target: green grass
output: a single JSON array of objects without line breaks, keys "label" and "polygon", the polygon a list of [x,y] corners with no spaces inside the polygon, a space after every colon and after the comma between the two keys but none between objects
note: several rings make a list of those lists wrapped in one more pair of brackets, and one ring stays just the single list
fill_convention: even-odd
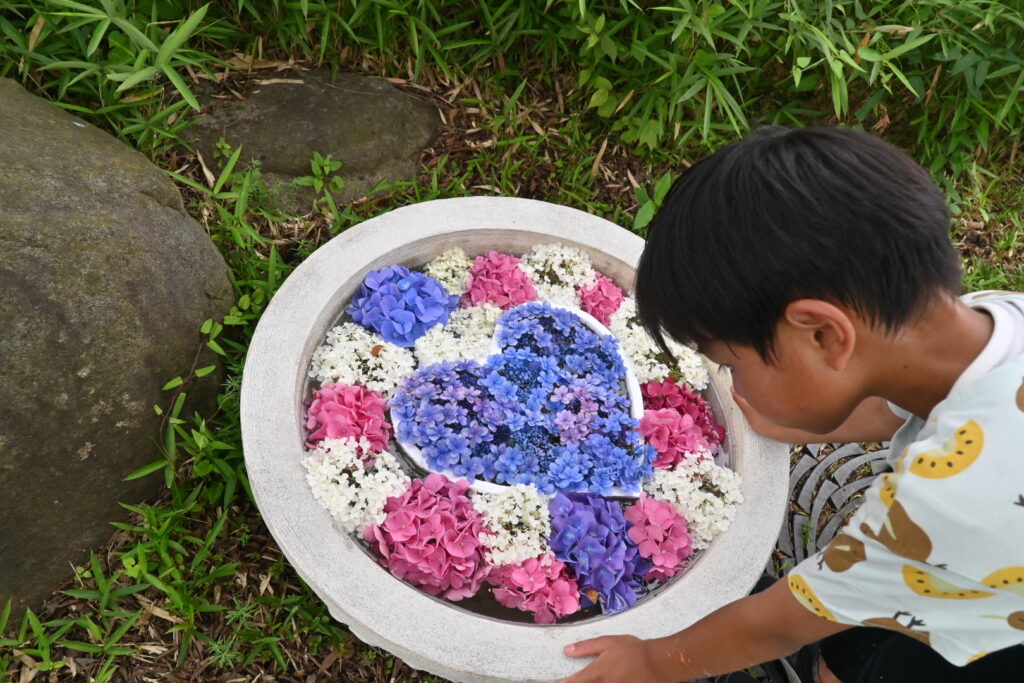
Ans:
[{"label": "green grass", "polygon": [[314,157],[305,183],[320,196],[308,215],[288,215],[277,207],[261,181],[259,167],[241,168],[239,150],[222,149],[224,170],[209,184],[198,171],[172,175],[227,261],[238,299],[229,316],[203,325],[204,344],[222,357],[226,375],[213,416],[181,415],[182,397],[209,368],[182,369],[181,377],[167,378],[162,456],[135,476],[164,477],[167,492],[159,502],[134,506],[116,544],[78,569],[52,619],[29,613],[18,624],[0,615],[0,682],[32,663],[35,669],[67,677],[79,665],[98,681],[117,680],[133,672],[203,671],[202,676],[314,673],[327,658],[360,657],[365,666],[397,666],[349,637],[270,545],[249,495],[240,440],[238,393],[248,344],[264,307],[293,268],[325,240],[368,218],[412,202],[472,194],[521,195],[575,206],[642,232],[682,164],[763,122],[805,124],[826,119],[877,128],[928,165],[950,198],[968,287],[1024,289],[1024,272],[1018,256],[1024,193],[1015,144],[1024,126],[1024,106],[1018,98],[1024,79],[1024,20],[1009,3],[931,0],[871,3],[763,0],[665,3],[507,0],[474,3],[409,0],[218,2],[17,0],[0,8],[0,72],[110,131],[162,163],[196,109],[194,90],[237,53],[254,59],[291,58],[349,69],[368,56],[381,73],[425,84],[441,96],[464,84],[448,112],[461,111],[461,129],[478,128],[429,159],[416,181],[383,186],[367,200],[338,207],[329,196],[339,169],[333,161]]}]

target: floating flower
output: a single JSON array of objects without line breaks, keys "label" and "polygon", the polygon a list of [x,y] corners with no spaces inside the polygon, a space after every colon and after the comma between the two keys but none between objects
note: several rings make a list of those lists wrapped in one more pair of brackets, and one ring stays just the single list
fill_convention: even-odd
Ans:
[{"label": "floating flower", "polygon": [[445,252],[428,263],[424,268],[425,273],[439,282],[450,295],[460,296],[466,291],[470,269],[473,263],[464,250],[456,247]]},{"label": "floating flower", "polygon": [[311,448],[322,439],[363,438],[368,442],[372,451],[378,453],[387,450],[392,427],[385,419],[386,402],[378,393],[360,386],[337,384],[328,384],[314,392],[313,399],[307,411],[305,425],[311,432],[307,440],[307,446]]},{"label": "floating flower", "polygon": [[588,255],[581,249],[556,243],[535,245],[528,253],[524,254],[521,267],[533,283],[538,300],[576,308],[580,308],[580,298],[579,289],[593,280],[596,274]]},{"label": "floating flower", "polygon": [[675,341],[670,338],[666,340],[672,356],[665,353],[635,318],[635,301],[628,296],[622,303],[618,311],[611,315],[609,329],[620,341],[624,355],[632,367],[640,384],[666,380],[672,375],[678,376],[687,384],[698,390],[704,389],[708,382],[708,373],[702,357],[694,350]]},{"label": "floating flower", "polygon": [[597,603],[605,614],[615,614],[633,606],[643,588],[641,581],[652,566],[651,562],[641,557],[637,547],[628,534],[629,525],[618,502],[583,493],[557,494],[549,505],[552,529],[550,546],[556,559],[566,563],[579,584],[582,595],[581,605],[585,607]]},{"label": "floating flower", "polygon": [[328,510],[346,532],[355,532],[371,524],[381,524],[385,519],[385,508],[390,497],[403,495],[409,485],[409,479],[402,471],[392,453],[382,452],[367,460],[365,454],[371,450],[371,445],[365,439],[323,439],[302,462],[307,472],[306,479],[318,503]]},{"label": "floating flower", "polygon": [[424,274],[413,272],[403,266],[396,265],[372,271],[366,277],[359,291],[346,310],[355,322],[381,335],[382,339],[402,347],[409,347],[431,327],[445,323],[458,301],[457,297],[449,295],[440,283]]},{"label": "floating flower", "polygon": [[472,596],[479,590],[490,569],[484,560],[479,536],[483,529],[483,518],[475,510],[466,494],[468,482],[461,480],[454,482],[439,474],[431,474],[424,480],[414,480],[407,491],[388,500],[384,508],[385,518],[382,522],[365,527],[364,536],[376,549],[390,572],[429,593],[456,601]]},{"label": "floating flower", "polygon": [[463,307],[475,306],[490,302],[504,310],[535,299],[536,295],[534,287],[526,273],[520,268],[520,258],[492,251],[475,259],[469,274],[467,289],[461,300]]},{"label": "floating flower", "polygon": [[611,317],[618,309],[625,298],[621,289],[610,278],[597,273],[592,283],[581,288],[579,292],[583,311],[591,315],[605,326],[610,325]]},{"label": "floating flower", "polygon": [[577,584],[565,565],[548,553],[538,557],[530,558],[519,564],[500,567],[492,570],[487,580],[494,587],[493,593],[498,602],[504,606],[534,613],[534,622],[544,624],[554,623],[558,618],[575,613],[580,607],[580,592]]},{"label": "floating flower", "polygon": [[550,522],[546,500],[535,487],[518,484],[500,493],[478,493],[472,497],[473,505],[483,518],[485,530],[479,538],[485,549],[485,558],[493,566],[514,565],[547,552],[547,540],[550,535]]},{"label": "floating flower", "polygon": [[329,330],[323,344],[314,352],[308,377],[316,379],[322,384],[334,383],[351,385],[360,384],[384,396],[389,396],[402,378],[409,375],[416,367],[415,359],[411,351],[386,342],[379,336],[352,322],[346,322]]},{"label": "floating flower", "polygon": [[670,408],[647,410],[639,423],[639,432],[659,454],[653,463],[654,468],[671,469],[688,456],[702,455],[708,452],[708,446],[700,428],[690,416]]},{"label": "floating flower", "polygon": [[652,562],[652,567],[645,577],[646,580],[667,580],[681,571],[683,562],[692,555],[693,550],[686,520],[675,509],[670,503],[641,495],[635,504],[624,509],[624,518],[633,525],[628,530],[629,536],[637,545],[640,555]]},{"label": "floating flower", "polygon": [[725,428],[716,421],[710,404],[699,395],[670,378],[662,382],[649,382],[641,386],[645,407],[652,410],[669,408],[690,416],[700,428],[709,450],[712,450],[724,441],[726,434]]},{"label": "floating flower", "polygon": [[712,458],[692,458],[681,461],[673,470],[655,469],[653,477],[644,484],[644,489],[655,499],[669,502],[687,521],[694,549],[703,551],[713,539],[728,529],[735,516],[736,508],[743,500],[740,475],[730,469],[716,465]]},{"label": "floating flower", "polygon": [[456,310],[451,315],[446,325],[434,327],[416,341],[415,352],[420,364],[424,366],[443,361],[474,360],[484,362],[493,351],[493,339],[498,318],[502,315],[502,310],[493,304],[484,304]]}]

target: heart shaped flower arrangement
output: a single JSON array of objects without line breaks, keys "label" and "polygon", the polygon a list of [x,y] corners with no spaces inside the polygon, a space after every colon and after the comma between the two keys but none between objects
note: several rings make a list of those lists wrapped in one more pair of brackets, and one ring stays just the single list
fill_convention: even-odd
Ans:
[{"label": "heart shaped flower arrangement", "polygon": [[610,279],[596,271],[585,253],[571,246],[538,245],[522,256],[491,252],[471,259],[459,248],[442,254],[418,273],[399,264],[371,272],[346,309],[347,319],[331,329],[311,360],[310,377],[315,384],[306,411],[306,475],[313,494],[346,533],[358,534],[391,573],[429,593],[456,602],[488,588],[499,604],[529,612],[537,623],[551,623],[592,606],[609,615],[629,608],[644,594],[681,572],[692,558],[728,527],[741,500],[739,476],[723,465],[725,433],[698,392],[708,384],[702,359],[688,347],[675,345],[664,355],[635,318],[635,303]]}]

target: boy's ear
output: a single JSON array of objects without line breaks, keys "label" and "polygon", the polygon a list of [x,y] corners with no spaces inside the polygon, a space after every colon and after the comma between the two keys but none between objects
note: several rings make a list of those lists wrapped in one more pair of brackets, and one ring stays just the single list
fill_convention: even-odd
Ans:
[{"label": "boy's ear", "polygon": [[829,302],[813,299],[799,299],[788,304],[783,315],[783,320],[795,338],[818,354],[828,366],[835,370],[844,370],[852,355],[856,342],[856,326],[847,311]]}]

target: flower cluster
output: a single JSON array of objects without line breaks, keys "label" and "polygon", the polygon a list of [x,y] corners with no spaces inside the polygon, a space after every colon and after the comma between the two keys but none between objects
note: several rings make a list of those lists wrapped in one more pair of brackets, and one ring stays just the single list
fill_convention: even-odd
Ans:
[{"label": "flower cluster", "polygon": [[377,453],[368,462],[364,454],[371,450],[371,444],[364,439],[323,439],[303,461],[306,472],[306,479],[316,500],[327,510],[346,532],[355,532],[371,524],[379,524],[385,520],[385,508],[390,497],[402,495],[409,485],[409,479],[401,470],[394,456],[388,452]]},{"label": "flower cluster", "polygon": [[529,278],[520,267],[520,258],[492,251],[475,259],[469,273],[467,289],[461,300],[463,307],[475,306],[490,302],[504,310],[536,299],[536,292]]},{"label": "flower cluster", "polygon": [[536,291],[537,298],[542,301],[575,308],[580,306],[580,288],[592,282],[596,275],[588,255],[579,248],[554,243],[534,246],[522,259],[522,269],[530,279]]},{"label": "flower cluster", "polygon": [[666,580],[679,573],[685,560],[692,555],[693,549],[685,518],[680,515],[670,503],[641,495],[635,504],[624,509],[624,518],[631,523],[628,533],[632,541],[637,544],[640,555],[652,562],[652,567],[644,578],[648,580]]},{"label": "flower cluster", "polygon": [[611,315],[609,328],[621,343],[623,351],[641,384],[651,382],[663,381],[673,375],[681,377],[684,382],[695,389],[700,390],[706,388],[708,381],[707,369],[701,357],[696,351],[669,338],[666,339],[671,355],[665,353],[635,318],[636,311],[634,298],[628,297],[622,303],[617,311]]},{"label": "flower cluster", "polygon": [[500,567],[492,570],[487,580],[494,588],[493,593],[498,602],[504,606],[532,612],[536,623],[549,624],[561,617],[575,613],[580,607],[580,588],[564,563],[559,561],[549,554],[538,557],[530,558],[519,564]]},{"label": "flower cluster", "polygon": [[458,305],[458,297],[449,295],[440,283],[426,275],[396,265],[372,271],[366,277],[359,291],[346,310],[355,322],[381,335],[384,340],[402,347],[412,347],[416,340],[432,327],[446,322],[451,312]]},{"label": "flower cluster", "polygon": [[519,484],[510,487],[503,493],[477,493],[472,499],[474,507],[483,517],[485,530],[480,539],[485,548],[485,557],[490,564],[495,566],[514,565],[547,552],[547,541],[550,535],[550,521],[547,508],[547,500],[539,494],[535,487]]},{"label": "flower cluster", "polygon": [[645,483],[644,488],[655,499],[670,502],[687,521],[694,549],[704,550],[715,537],[727,530],[735,516],[736,507],[744,501],[740,488],[741,483],[739,475],[730,469],[719,466],[710,458],[692,458],[681,461],[674,470],[656,469],[651,480]]},{"label": "flower cluster", "polygon": [[625,518],[620,503],[585,493],[572,493],[567,495],[557,494],[550,504],[552,532],[550,545],[555,558],[567,564],[580,586],[583,607],[598,603],[605,614],[615,614],[633,606],[643,589],[642,580],[652,566],[651,562],[643,558],[628,532],[630,524]]},{"label": "flower cluster", "polygon": [[386,342],[378,336],[351,322],[347,322],[330,329],[323,344],[313,353],[309,375],[321,384],[336,383],[350,385],[360,384],[386,397],[395,389],[401,379],[409,375],[416,368],[416,361],[411,351]]},{"label": "flower cluster", "polygon": [[700,429],[709,450],[713,450],[723,442],[726,436],[726,429],[716,421],[710,405],[698,394],[677,383],[672,378],[661,382],[649,382],[641,386],[645,407],[651,410],[672,409],[691,418]]},{"label": "flower cluster", "polygon": [[573,313],[533,302],[510,311],[500,318],[497,339],[501,353],[490,357],[483,366],[474,361],[444,362],[422,368],[404,381],[392,402],[400,440],[418,446],[430,468],[462,476],[509,484],[533,484],[542,492],[589,490],[607,494],[616,486],[634,490],[650,473],[655,451],[640,440],[624,389],[625,371],[613,338],[592,333]]},{"label": "flower cluster", "polygon": [[424,270],[426,274],[440,283],[449,294],[460,296],[466,291],[470,269],[473,263],[464,250],[456,247],[445,252],[425,265]]},{"label": "flower cluster", "polygon": [[426,479],[414,481],[404,493],[390,498],[384,507],[385,518],[382,522],[365,527],[364,536],[375,548],[392,575],[418,586],[427,593],[455,601],[474,595],[480,588],[490,568],[484,560],[479,536],[483,528],[483,519],[475,510],[466,494],[469,483],[463,480],[453,482],[439,474],[431,474]]},{"label": "flower cluster", "polygon": [[647,410],[639,425],[639,432],[659,454],[652,465],[656,468],[671,469],[684,459],[691,456],[708,457],[708,446],[700,428],[690,416],[669,408]]},{"label": "flower cluster", "polygon": [[582,308],[587,313],[591,315],[605,326],[610,325],[611,317],[619,308],[625,298],[621,289],[609,278],[598,273],[592,283],[581,288],[579,292]]},{"label": "flower cluster", "polygon": [[313,448],[315,443],[324,439],[363,438],[368,442],[372,452],[378,453],[387,450],[392,427],[385,419],[386,403],[378,393],[361,386],[337,384],[326,384],[315,392],[313,399],[307,410],[305,426],[311,432],[307,439],[307,446]]},{"label": "flower cluster", "polygon": [[457,310],[452,313],[446,325],[432,328],[416,342],[415,353],[420,365],[424,366],[443,361],[467,360],[471,359],[483,362],[494,351],[494,343],[493,339],[498,318],[502,315],[502,310],[493,304],[485,303],[481,305]]}]

